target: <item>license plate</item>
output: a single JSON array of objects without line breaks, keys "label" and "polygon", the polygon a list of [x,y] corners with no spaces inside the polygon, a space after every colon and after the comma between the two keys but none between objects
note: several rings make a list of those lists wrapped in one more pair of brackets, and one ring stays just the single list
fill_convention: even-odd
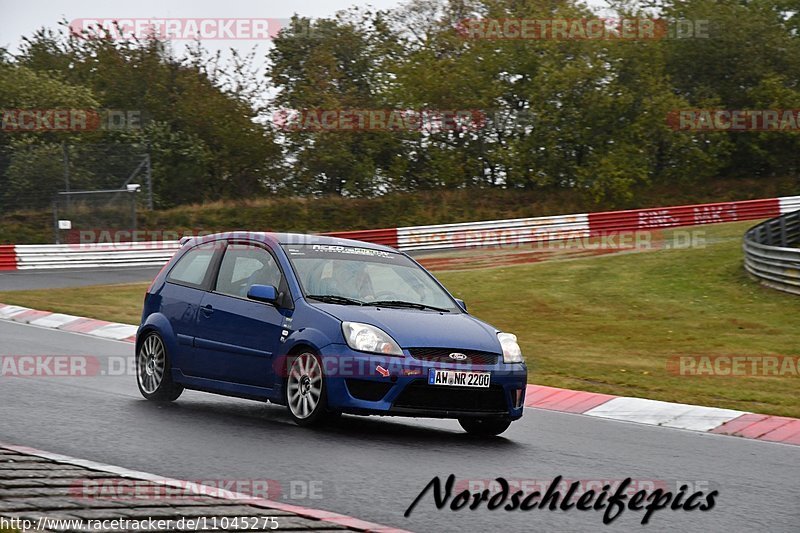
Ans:
[{"label": "license plate", "polygon": [[451,386],[489,388],[490,384],[490,378],[491,374],[487,372],[473,372],[433,369],[429,369],[428,384],[432,385]]}]

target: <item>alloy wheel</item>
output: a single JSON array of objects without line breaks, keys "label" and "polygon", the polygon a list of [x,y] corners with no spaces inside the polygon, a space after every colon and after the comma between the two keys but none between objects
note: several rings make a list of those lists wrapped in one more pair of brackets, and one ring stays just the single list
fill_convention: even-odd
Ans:
[{"label": "alloy wheel", "polygon": [[287,396],[289,407],[293,415],[299,419],[306,419],[314,413],[321,401],[323,388],[321,367],[316,357],[306,352],[293,360],[287,382],[288,392]]},{"label": "alloy wheel", "polygon": [[137,359],[137,376],[140,386],[145,393],[150,394],[154,394],[158,389],[164,377],[166,362],[166,353],[162,340],[156,335],[151,335],[146,338],[141,347]]}]

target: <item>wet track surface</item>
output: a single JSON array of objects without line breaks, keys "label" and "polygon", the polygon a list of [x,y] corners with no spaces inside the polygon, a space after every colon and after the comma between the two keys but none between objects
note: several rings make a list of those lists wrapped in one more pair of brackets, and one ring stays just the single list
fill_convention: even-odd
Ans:
[{"label": "wet track surface", "polygon": [[495,478],[549,480],[558,475],[570,480],[617,480],[629,477],[674,485],[676,481],[701,482],[720,491],[717,506],[709,512],[660,510],[651,519],[647,531],[798,531],[800,513],[800,447],[624,423],[531,409],[499,439],[472,439],[462,432],[456,422],[419,420],[345,417],[333,426],[317,430],[294,427],[281,407],[187,391],[176,404],[162,406],[144,401],[137,391],[134,376],[125,374],[117,363],[132,355],[133,345],[0,321],[0,355],[85,355],[97,357],[101,374],[91,377],[0,377],[0,440],[181,479],[276,480],[283,489],[277,500],[334,511],[414,531],[627,531],[639,528],[643,513],[626,510],[609,528],[602,525],[602,512],[548,511],[437,510],[430,495],[425,497],[407,520],[404,511],[433,476],[456,475],[459,480]]},{"label": "wet track surface", "polygon": [[117,267],[104,269],[71,269],[49,270],[31,270],[0,272],[0,291],[27,290],[50,288],[73,287],[107,284],[114,284],[144,282],[152,280],[159,271],[161,267]]}]

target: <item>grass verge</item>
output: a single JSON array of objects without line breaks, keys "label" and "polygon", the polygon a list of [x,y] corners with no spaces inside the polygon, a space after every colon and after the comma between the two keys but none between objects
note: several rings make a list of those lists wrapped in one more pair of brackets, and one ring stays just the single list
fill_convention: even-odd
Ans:
[{"label": "grass verge", "polygon": [[138,324],[141,318],[143,299],[149,283],[101,285],[83,287],[0,292],[0,303],[16,305],[67,314],[129,324]]},{"label": "grass verge", "polygon": [[[788,416],[800,417],[800,378],[796,374],[777,377],[697,377],[673,375],[666,366],[671,357],[717,355],[800,355],[800,331],[796,323],[800,312],[800,298],[761,287],[746,276],[742,267],[741,236],[754,222],[695,227],[705,246],[515,265],[475,270],[437,272],[438,276],[456,296],[466,300],[472,313],[504,330],[517,333],[529,363],[531,381],[538,384]],[[0,302],[137,324],[147,284],[122,285],[0,293]]]},{"label": "grass verge", "polygon": [[696,227],[707,243],[705,247],[653,251],[471,271],[438,273],[438,277],[459,297],[467,301],[472,312],[500,328],[517,333],[532,370],[531,381],[540,384],[591,391],[800,417],[800,378],[796,374],[779,377],[696,377],[671,375],[666,364],[673,356],[738,355],[800,355],[800,331],[796,317],[800,314],[800,298],[762,287],[747,277],[742,266],[741,235],[753,222]]}]

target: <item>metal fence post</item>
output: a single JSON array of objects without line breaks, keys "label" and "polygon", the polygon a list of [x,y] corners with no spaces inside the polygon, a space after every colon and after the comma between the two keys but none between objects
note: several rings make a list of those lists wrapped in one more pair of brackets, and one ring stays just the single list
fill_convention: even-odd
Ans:
[{"label": "metal fence post", "polygon": [[[70,193],[70,182],[69,159],[68,148],[65,142],[63,140],[61,144],[62,150],[62,158],[64,170],[65,192]],[[67,205],[69,208],[69,203],[70,201],[69,196],[67,196]]]},{"label": "metal fence post", "polygon": [[148,150],[145,156],[146,160],[146,165],[145,169],[148,189],[148,209],[152,211],[154,208],[153,189],[151,164],[150,149],[148,144]]},{"label": "metal fence post", "polygon": [[54,229],[55,243],[60,245],[60,233],[58,225],[58,201],[56,197],[52,202],[53,218]]},{"label": "metal fence post", "polygon": [[132,231],[135,233],[137,229],[137,216],[136,195],[136,191],[130,191],[129,193],[131,198],[132,224]]}]

